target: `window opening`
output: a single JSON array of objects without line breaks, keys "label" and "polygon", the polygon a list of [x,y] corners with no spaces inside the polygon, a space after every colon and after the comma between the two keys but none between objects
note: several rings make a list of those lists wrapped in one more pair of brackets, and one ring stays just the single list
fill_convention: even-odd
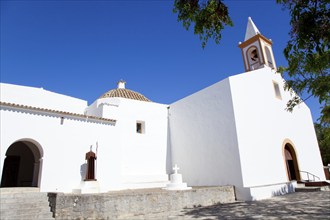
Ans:
[{"label": "window opening", "polygon": [[279,85],[277,82],[273,82],[274,89],[275,93],[275,96],[280,99],[282,99],[280,90]]},{"label": "window opening", "polygon": [[145,123],[140,121],[139,120],[136,124],[136,133],[140,133],[141,134],[145,133]]}]

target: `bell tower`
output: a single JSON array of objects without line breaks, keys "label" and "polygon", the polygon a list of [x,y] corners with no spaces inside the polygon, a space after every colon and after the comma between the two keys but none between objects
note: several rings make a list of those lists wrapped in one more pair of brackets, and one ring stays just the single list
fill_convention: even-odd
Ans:
[{"label": "bell tower", "polygon": [[241,49],[245,68],[246,72],[262,68],[265,66],[269,66],[271,68],[276,70],[276,66],[275,61],[273,54],[272,47],[272,41],[261,34],[258,29],[255,25],[249,16],[248,20],[246,32],[244,42],[238,44]]}]

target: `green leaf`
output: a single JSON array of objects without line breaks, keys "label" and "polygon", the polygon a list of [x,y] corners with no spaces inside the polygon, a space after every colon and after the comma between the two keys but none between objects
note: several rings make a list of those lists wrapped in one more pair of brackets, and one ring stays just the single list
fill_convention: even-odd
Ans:
[{"label": "green leaf", "polygon": [[221,33],[222,29],[226,26],[234,26],[229,16],[227,5],[223,4],[221,0],[208,0],[207,2],[203,1],[195,0],[175,0],[173,12],[178,14],[178,21],[183,23],[184,28],[189,29],[192,23],[194,24],[194,34],[199,36],[203,48],[205,47],[209,39],[212,38],[215,42],[215,43],[219,44],[221,40]]}]

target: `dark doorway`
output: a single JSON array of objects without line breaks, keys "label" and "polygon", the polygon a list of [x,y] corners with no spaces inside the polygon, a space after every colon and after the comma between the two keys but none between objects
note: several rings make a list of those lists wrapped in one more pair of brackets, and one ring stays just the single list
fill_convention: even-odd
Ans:
[{"label": "dark doorway", "polygon": [[299,170],[296,156],[295,152],[293,148],[290,144],[286,144],[285,147],[285,158],[287,170],[288,177],[290,181],[295,180],[300,180]]},{"label": "dark doorway", "polygon": [[297,180],[296,173],[295,174],[295,169],[294,165],[293,160],[287,160],[287,163],[290,180]]},{"label": "dark doorway", "polygon": [[9,147],[6,153],[6,157],[4,163],[1,180],[1,187],[38,187],[39,181],[40,163],[41,155],[39,150],[37,146],[30,142],[24,141],[16,142]]},{"label": "dark doorway", "polygon": [[18,156],[8,156],[5,158],[2,176],[1,187],[10,187],[17,186],[18,176],[19,169],[20,163],[20,157]]}]

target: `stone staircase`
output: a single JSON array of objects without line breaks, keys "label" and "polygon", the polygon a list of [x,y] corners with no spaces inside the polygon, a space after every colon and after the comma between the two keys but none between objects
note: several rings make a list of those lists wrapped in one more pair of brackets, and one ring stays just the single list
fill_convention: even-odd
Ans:
[{"label": "stone staircase", "polygon": [[297,187],[295,189],[296,192],[306,192],[323,191],[330,191],[330,182],[328,181],[300,181],[297,183]]},{"label": "stone staircase", "polygon": [[21,187],[23,188],[0,188],[0,220],[54,220],[52,212],[50,210],[47,193],[45,192],[39,192],[37,188],[27,188]]}]

